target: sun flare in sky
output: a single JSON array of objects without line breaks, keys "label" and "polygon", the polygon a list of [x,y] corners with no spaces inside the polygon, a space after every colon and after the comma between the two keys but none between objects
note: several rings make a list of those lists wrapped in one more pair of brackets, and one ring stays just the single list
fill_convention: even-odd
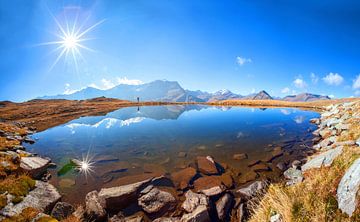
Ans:
[{"label": "sun flare in sky", "polygon": [[54,41],[46,42],[38,45],[53,45],[57,48],[50,52],[54,53],[58,53],[56,58],[50,69],[50,70],[58,63],[60,59],[64,58],[67,59],[71,58],[75,65],[76,70],[77,68],[79,59],[85,60],[81,52],[81,50],[95,51],[84,44],[85,41],[91,40],[94,38],[87,38],[86,35],[95,28],[106,20],[102,20],[85,28],[86,19],[81,25],[77,17],[71,22],[65,19],[65,25],[63,25],[53,16],[54,21],[58,28],[58,33],[55,33],[55,35],[58,39]]}]

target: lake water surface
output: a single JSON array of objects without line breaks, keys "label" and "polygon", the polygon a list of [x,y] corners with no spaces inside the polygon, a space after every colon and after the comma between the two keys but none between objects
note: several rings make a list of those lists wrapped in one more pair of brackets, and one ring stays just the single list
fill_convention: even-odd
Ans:
[{"label": "lake water surface", "polygon": [[[50,157],[57,165],[57,169],[51,169],[52,177],[50,182],[57,186],[64,196],[64,200],[75,203],[81,202],[87,192],[103,187],[107,187],[134,182],[148,176],[169,174],[190,165],[194,165],[196,156],[212,155],[217,162],[237,170],[240,178],[242,173],[249,170],[248,163],[255,160],[260,160],[269,156],[274,147],[281,146],[284,151],[284,155],[272,163],[272,171],[267,173],[266,177],[275,178],[282,174],[273,166],[280,161],[289,162],[294,159],[303,158],[306,154],[306,147],[311,145],[312,131],[317,127],[309,123],[310,118],[318,117],[318,113],[294,109],[284,109],[276,108],[267,109],[232,107],[219,107],[195,105],[179,106],[152,106],[123,108],[103,116],[92,116],[80,118],[36,134],[32,136],[38,140],[34,145],[27,145],[27,149],[40,155]],[[71,158],[83,159],[90,158],[92,163],[91,172],[85,174],[66,167]],[[233,154],[246,153],[249,158],[244,160],[233,160]]]}]

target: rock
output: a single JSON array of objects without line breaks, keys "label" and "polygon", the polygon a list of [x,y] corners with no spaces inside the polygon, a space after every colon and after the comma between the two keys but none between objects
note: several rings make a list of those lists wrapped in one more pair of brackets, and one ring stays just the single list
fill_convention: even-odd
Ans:
[{"label": "rock", "polygon": [[289,179],[286,184],[288,185],[292,185],[296,184],[300,182],[302,182],[303,178],[302,171],[295,168],[290,168],[284,172],[284,177],[287,179]]},{"label": "rock", "polygon": [[360,138],[358,138],[356,142],[357,145],[360,146]]},{"label": "rock", "polygon": [[209,197],[215,196],[220,194],[226,190],[226,187],[222,185],[218,186],[217,186],[207,189],[206,189],[199,191]]},{"label": "rock", "polygon": [[250,161],[248,165],[248,167],[251,167],[257,164],[261,163],[261,161],[259,160],[252,160],[254,161]]},{"label": "rock", "polygon": [[171,176],[173,183],[174,181],[175,186],[179,187],[180,189],[184,189],[188,187],[190,183],[193,179],[197,173],[195,169],[191,167],[187,167],[189,168],[186,168],[177,172],[172,173]]},{"label": "rock", "polygon": [[72,214],[75,210],[75,209],[71,204],[64,202],[58,202],[54,207],[51,212],[51,216],[55,218],[60,221],[66,218]]},{"label": "rock", "polygon": [[144,216],[138,215],[133,215],[135,216],[130,216],[125,218],[124,221],[127,222],[144,222]]},{"label": "rock", "polygon": [[158,218],[152,221],[155,222],[179,222],[180,220],[180,218],[176,217],[162,217]]},{"label": "rock", "polygon": [[286,164],[283,162],[279,162],[276,166],[279,170],[284,171],[286,170]]},{"label": "rock", "polygon": [[159,213],[165,210],[167,210],[173,207],[176,201],[176,200],[170,193],[160,190],[157,188],[152,188],[149,192],[139,198],[138,201],[139,206],[141,206],[144,211],[151,214],[154,213]]},{"label": "rock", "polygon": [[257,164],[255,166],[251,167],[254,172],[262,172],[271,171],[271,168],[267,165],[264,163],[261,163]]},{"label": "rock", "polygon": [[201,177],[194,181],[194,186],[196,191],[199,191],[208,189],[217,186],[225,185],[227,188],[231,188],[233,185],[233,180],[230,174],[224,174],[220,176],[209,176]]},{"label": "rock", "polygon": [[248,157],[246,153],[238,153],[240,154],[235,154],[233,155],[233,159],[237,160],[241,160],[249,158]]},{"label": "rock", "polygon": [[216,203],[216,209],[218,217],[220,220],[224,220],[227,216],[229,212],[231,209],[232,204],[233,200],[233,198],[229,193],[225,193]]},{"label": "rock", "polygon": [[25,171],[29,173],[32,177],[37,178],[39,178],[46,170],[51,160],[39,157],[22,157],[20,161],[20,168]]},{"label": "rock", "polygon": [[312,123],[318,125],[320,124],[320,119],[318,118],[312,118],[311,120],[310,118],[310,123]]},{"label": "rock", "polygon": [[5,216],[10,217],[20,213],[26,208],[30,207],[38,210],[41,212],[46,212],[51,210],[54,205],[58,202],[61,197],[56,188],[51,184],[40,181],[36,181],[36,188],[29,192],[27,196],[19,203],[14,205],[11,203],[6,206],[0,210],[0,214]]},{"label": "rock", "polygon": [[282,219],[280,218],[282,218],[280,214],[274,214],[276,215],[272,215],[270,218],[270,222],[282,222]]},{"label": "rock", "polygon": [[193,212],[188,214],[184,214],[181,219],[181,222],[211,222],[210,217],[206,206],[202,205],[199,205]]},{"label": "rock", "polygon": [[262,193],[266,187],[266,183],[263,181],[256,181],[254,182],[248,186],[244,188],[237,190],[237,193],[239,193],[246,198],[250,199],[251,198],[258,194]]},{"label": "rock", "polygon": [[152,178],[136,183],[115,187],[107,188],[102,188],[99,193],[99,197],[104,199],[105,203],[106,209],[116,210],[120,210],[126,207],[132,202],[136,202],[138,193],[141,189],[141,188],[146,186],[151,183],[149,182],[153,179]]},{"label": "rock", "polygon": [[238,221],[237,219],[237,221],[240,222],[244,221],[245,213],[244,205],[242,202],[237,209],[236,212]]},{"label": "rock", "polygon": [[331,131],[328,129],[323,129],[325,130],[321,130],[320,129],[319,134],[322,138],[326,138],[330,136],[331,135]]},{"label": "rock", "polygon": [[114,215],[113,217],[109,218],[108,222],[126,222],[124,217],[122,216]]},{"label": "rock", "polygon": [[23,141],[30,144],[34,144],[36,142],[34,140],[28,137],[25,137]]},{"label": "rock", "polygon": [[209,200],[207,196],[203,194],[199,194],[195,193],[190,190],[185,193],[185,198],[186,198],[182,205],[181,205],[184,210],[189,213],[193,212],[199,205],[203,205],[207,207],[208,207],[209,203]]},{"label": "rock", "polygon": [[315,168],[319,168],[322,166],[328,167],[329,166],[332,164],[333,160],[341,154],[343,150],[343,147],[341,146],[338,147],[319,154],[309,160],[301,167],[302,171],[304,171]]},{"label": "rock", "polygon": [[187,155],[187,153],[185,152],[179,152],[178,155],[179,158],[185,158]]},{"label": "rock", "polygon": [[300,167],[302,163],[300,163],[302,162],[298,160],[294,160],[291,164],[292,167],[296,169]]},{"label": "rock", "polygon": [[88,217],[96,220],[100,221],[106,217],[106,212],[104,208],[105,206],[105,201],[103,198],[99,197],[99,193],[96,191],[92,191],[87,194],[85,198],[85,212]]},{"label": "rock", "polygon": [[341,180],[338,186],[337,191],[338,208],[342,210],[340,211],[344,212],[350,216],[352,216],[352,215],[356,208],[358,203],[357,198],[357,193],[359,189],[360,183],[360,158],[358,158],[349,168],[344,175]]},{"label": "rock", "polygon": [[250,182],[255,180],[260,176],[257,173],[251,170],[249,170],[242,175],[241,176],[238,182],[240,183],[238,184],[244,184],[248,182]]},{"label": "rock", "polygon": [[218,174],[219,172],[216,166],[216,164],[213,158],[209,156],[203,157],[204,156],[201,156],[197,157],[197,165],[200,172],[207,175],[211,175]]}]

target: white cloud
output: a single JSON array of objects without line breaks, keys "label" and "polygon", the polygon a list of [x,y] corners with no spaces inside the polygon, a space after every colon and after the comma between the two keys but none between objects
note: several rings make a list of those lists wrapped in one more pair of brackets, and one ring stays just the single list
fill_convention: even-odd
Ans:
[{"label": "white cloud", "polygon": [[65,91],[62,93],[66,95],[72,94],[80,90],[71,89],[70,86],[70,85],[71,84],[67,83],[65,85]]},{"label": "white cloud", "polygon": [[307,87],[307,83],[301,78],[303,77],[297,77],[299,78],[295,79],[293,83],[295,87],[302,89]]},{"label": "white cloud", "polygon": [[256,92],[256,89],[254,87],[251,91],[251,95],[252,94]]},{"label": "white cloud", "polygon": [[242,66],[247,63],[251,63],[252,61],[253,60],[249,58],[245,58],[243,57],[237,56],[236,59],[237,65],[238,63],[241,67]]},{"label": "white cloud", "polygon": [[311,73],[310,75],[312,83],[314,84],[318,84],[317,83],[319,79],[319,78],[315,73]]},{"label": "white cloud", "polygon": [[329,73],[328,75],[323,78],[323,80],[326,84],[331,85],[336,85],[334,86],[340,85],[343,81],[344,79],[343,78],[340,74],[336,73]]},{"label": "white cloud", "polygon": [[355,80],[353,82],[353,89],[360,89],[360,73]]},{"label": "white cloud", "polygon": [[116,86],[117,85],[110,80],[106,80],[108,79],[103,78],[101,81],[103,87],[101,88],[105,90],[108,89],[112,88]]},{"label": "white cloud", "polygon": [[287,87],[286,87],[282,89],[281,92],[281,93],[286,94],[290,92],[290,89]]},{"label": "white cloud", "polygon": [[140,80],[134,79],[129,79],[126,77],[118,77],[116,78],[117,80],[117,84],[135,85],[139,85],[144,83]]},{"label": "white cloud", "polygon": [[335,95],[328,95],[328,97],[332,99],[335,98]]}]

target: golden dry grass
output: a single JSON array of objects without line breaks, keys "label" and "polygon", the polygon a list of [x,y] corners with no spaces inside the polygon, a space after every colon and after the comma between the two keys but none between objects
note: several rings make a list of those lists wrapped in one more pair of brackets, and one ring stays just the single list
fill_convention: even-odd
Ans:
[{"label": "golden dry grass", "polygon": [[12,175],[8,176],[2,180],[0,180],[0,194],[3,194],[7,192],[12,195],[14,196],[13,202],[16,203],[21,201],[23,197],[27,195],[29,191],[35,188],[35,181],[28,176],[23,174],[21,175]]}]

